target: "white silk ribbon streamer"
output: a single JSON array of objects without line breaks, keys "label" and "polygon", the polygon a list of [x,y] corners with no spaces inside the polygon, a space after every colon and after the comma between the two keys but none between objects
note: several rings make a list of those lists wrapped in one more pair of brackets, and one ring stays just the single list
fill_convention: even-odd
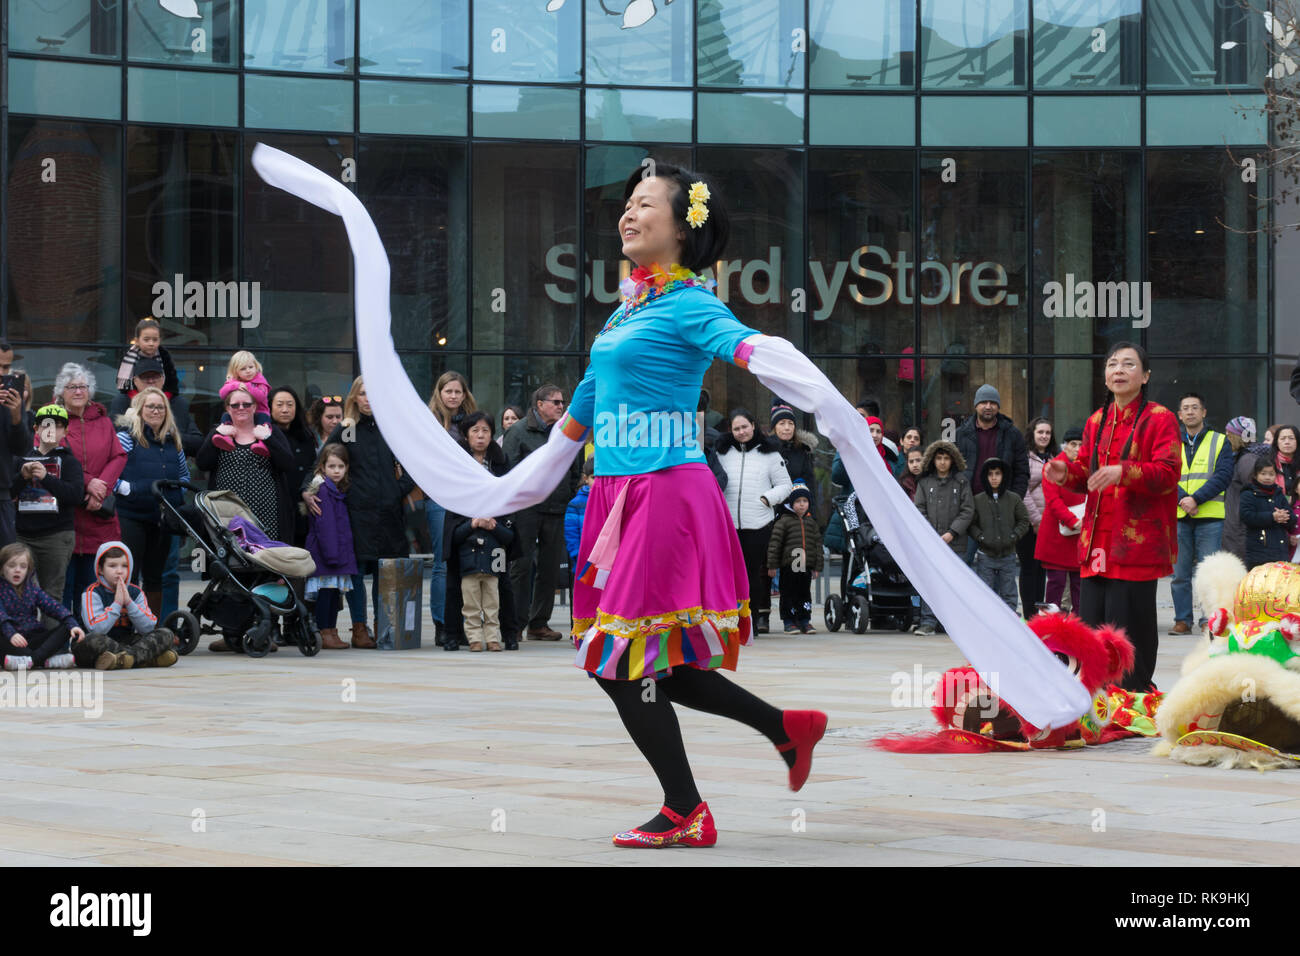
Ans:
[{"label": "white silk ribbon streamer", "polygon": [[900,568],[944,624],[945,629],[991,689],[1026,720],[1039,728],[1058,727],[1071,723],[1091,707],[1090,695],[1009,607],[989,589],[932,528],[887,469],[873,443],[868,426],[819,369],[786,339],[753,335],[745,341],[753,346],[747,368],[769,389],[802,410],[814,413],[819,427],[836,448],[871,523]]},{"label": "white silk ribbon streamer", "polygon": [[398,461],[425,493],[448,510],[471,516],[501,516],[542,502],[562,479],[583,442],[569,438],[558,428],[552,428],[547,442],[503,476],[491,476],[441,426],[411,384],[397,354],[391,334],[389,261],[376,228],[361,202],[340,181],[286,153],[259,143],[252,153],[252,164],[264,181],[342,218],[354,256],[358,349],[367,397],[381,432]]}]

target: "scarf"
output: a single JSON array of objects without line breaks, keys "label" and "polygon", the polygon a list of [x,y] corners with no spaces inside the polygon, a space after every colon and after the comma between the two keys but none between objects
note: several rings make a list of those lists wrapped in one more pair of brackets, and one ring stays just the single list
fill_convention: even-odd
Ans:
[{"label": "scarf", "polygon": [[889,463],[888,453],[884,444],[883,431],[883,422],[877,417],[871,416],[866,419],[866,423],[868,427],[874,424],[881,429],[881,438],[880,442],[876,443],[876,448],[882,460],[887,464]]}]

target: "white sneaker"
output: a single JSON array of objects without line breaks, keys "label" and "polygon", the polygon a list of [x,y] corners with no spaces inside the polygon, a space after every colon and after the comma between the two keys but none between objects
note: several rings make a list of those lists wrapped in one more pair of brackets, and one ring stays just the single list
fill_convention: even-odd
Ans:
[{"label": "white sneaker", "polygon": [[31,669],[33,665],[33,661],[30,656],[10,655],[4,656],[4,669],[14,671]]},{"label": "white sneaker", "polygon": [[62,669],[73,668],[75,665],[75,659],[71,653],[63,653],[50,656],[44,663],[44,667],[51,669]]}]

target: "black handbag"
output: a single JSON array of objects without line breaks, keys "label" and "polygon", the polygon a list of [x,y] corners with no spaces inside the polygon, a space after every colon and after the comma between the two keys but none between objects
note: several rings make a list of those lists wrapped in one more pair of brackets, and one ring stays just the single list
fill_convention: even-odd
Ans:
[{"label": "black handbag", "polygon": [[98,509],[93,511],[88,509],[88,513],[94,516],[105,519],[113,517],[115,513],[115,495],[110,492],[103,500]]}]

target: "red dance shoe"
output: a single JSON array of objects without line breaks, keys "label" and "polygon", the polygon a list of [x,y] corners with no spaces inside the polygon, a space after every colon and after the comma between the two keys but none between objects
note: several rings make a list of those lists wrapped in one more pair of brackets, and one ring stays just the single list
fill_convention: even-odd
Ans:
[{"label": "red dance shoe", "polygon": [[662,833],[651,833],[636,829],[619,833],[613,837],[614,845],[623,847],[646,848],[664,848],[673,846],[706,847],[715,845],[717,840],[717,830],[706,802],[701,802],[688,816],[683,817],[665,806],[661,808],[660,813],[677,825],[675,829]]},{"label": "red dance shoe", "polygon": [[776,747],[780,753],[797,748],[795,764],[789,768],[789,784],[792,791],[797,792],[802,788],[808,777],[811,765],[813,748],[824,735],[828,720],[827,715],[819,711],[782,711],[784,729],[788,738],[788,743]]}]

